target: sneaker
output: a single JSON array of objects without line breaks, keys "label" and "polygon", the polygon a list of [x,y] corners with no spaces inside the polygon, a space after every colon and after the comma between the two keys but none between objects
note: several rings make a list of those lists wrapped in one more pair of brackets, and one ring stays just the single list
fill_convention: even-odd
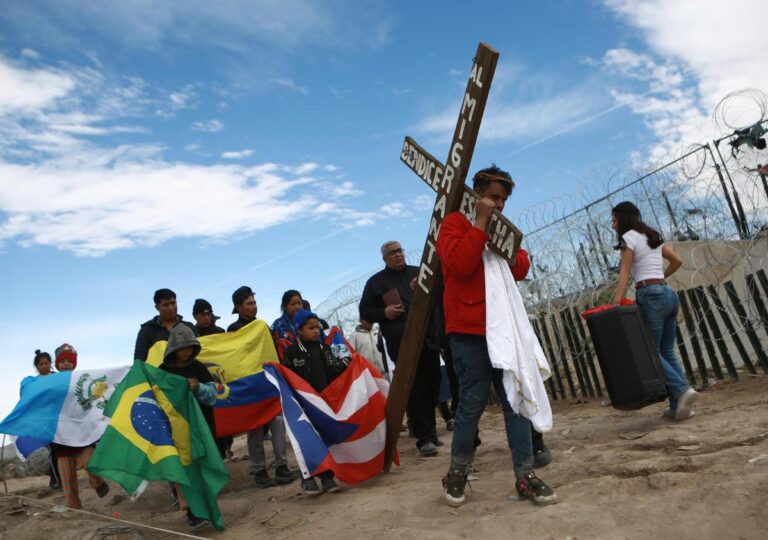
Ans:
[{"label": "sneaker", "polygon": [[254,472],[255,482],[258,488],[265,488],[272,487],[276,485],[275,479],[269,476],[266,469],[264,469]]},{"label": "sneaker", "polygon": [[286,465],[276,466],[275,475],[275,482],[280,485],[288,484],[294,481],[296,477],[296,473],[288,468]]},{"label": "sneaker", "polygon": [[468,483],[467,475],[461,471],[451,470],[442,480],[445,500],[451,507],[459,507],[466,501],[465,492],[465,487]]},{"label": "sneaker", "polygon": [[555,504],[558,500],[556,495],[552,489],[548,486],[533,473],[530,473],[517,480],[515,486],[519,497],[523,499],[530,499],[534,504],[543,505]]},{"label": "sneaker", "polygon": [[309,477],[302,480],[301,487],[305,495],[312,497],[320,495],[322,492],[318,486],[316,481],[313,477]]},{"label": "sneaker", "polygon": [[[665,418],[674,419],[675,419],[675,413],[670,407],[666,407],[662,413],[662,414]],[[689,412],[688,419],[696,415],[695,411],[691,409]]]},{"label": "sneaker", "polygon": [[545,446],[542,449],[534,453],[534,468],[544,468],[550,463],[552,459],[550,451]]},{"label": "sneaker", "polygon": [[325,476],[321,477],[321,483],[323,492],[328,493],[335,493],[341,490],[336,483],[332,474]]},{"label": "sneaker", "polygon": [[455,421],[454,419],[450,419],[446,421],[446,430],[449,431],[454,431],[455,427]]},{"label": "sneaker", "polygon": [[444,442],[438,439],[434,441],[434,445],[437,447],[442,447],[446,444]]},{"label": "sneaker", "polygon": [[105,497],[109,492],[110,490],[109,484],[105,481],[102,481],[102,482],[95,490],[98,496],[101,498]]},{"label": "sneaker", "polygon": [[438,455],[438,448],[433,442],[427,442],[418,447],[420,454],[425,457],[430,457]]},{"label": "sneaker", "polygon": [[187,516],[188,522],[192,530],[196,530],[200,528],[210,521],[204,518],[197,517],[190,513],[188,513]]},{"label": "sneaker", "polygon": [[696,401],[698,397],[698,393],[691,388],[688,388],[678,399],[677,407],[674,413],[674,419],[678,421],[686,419],[690,417],[690,413],[693,405]]}]

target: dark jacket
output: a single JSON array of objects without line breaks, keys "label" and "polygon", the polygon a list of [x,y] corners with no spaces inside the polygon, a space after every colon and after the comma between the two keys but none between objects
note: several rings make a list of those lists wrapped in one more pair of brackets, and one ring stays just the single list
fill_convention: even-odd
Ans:
[{"label": "dark jacket", "polygon": [[227,332],[233,332],[237,331],[253,321],[258,320],[254,318],[251,322],[240,317],[238,320],[228,326]]},{"label": "dark jacket", "polygon": [[216,324],[212,324],[205,328],[201,328],[196,325],[195,326],[198,332],[198,336],[204,336],[222,333],[226,333],[224,329],[215,325]]},{"label": "dark jacket", "polygon": [[[396,361],[410,305],[412,292],[410,286],[410,281],[418,275],[418,266],[407,265],[402,271],[397,271],[387,267],[370,277],[366,283],[359,304],[360,318],[373,323],[379,323],[381,333],[385,338],[389,355],[392,360]],[[406,312],[394,320],[387,319],[384,314],[385,306],[382,296],[393,288],[397,290],[401,299]]]},{"label": "dark jacket", "polygon": [[[147,360],[148,353],[150,349],[156,342],[169,339],[170,333],[159,321],[159,316],[155,316],[154,318],[142,324],[138,333],[135,346],[134,359]],[[196,327],[191,323],[182,320],[182,316],[177,315],[177,322],[173,325],[183,324],[192,329],[196,336],[198,335]]]},{"label": "dark jacket", "polygon": [[[359,303],[360,318],[372,322],[379,322],[380,334],[386,341],[387,351],[391,360],[396,362],[410,306],[412,291],[410,285],[411,280],[418,276],[419,267],[407,265],[402,271],[396,271],[386,267],[381,271],[375,274],[367,281]],[[382,298],[384,294],[393,288],[397,289],[406,312],[394,320],[388,320],[384,314],[385,305]],[[434,315],[432,312],[424,343],[425,347],[432,350],[439,350],[439,339],[442,329],[437,327]]]},{"label": "dark jacket", "polygon": [[293,371],[309,383],[317,392],[321,392],[346,369],[347,364],[333,355],[329,347],[320,342],[307,342],[300,338],[298,342],[286,348],[282,360],[282,364]]}]

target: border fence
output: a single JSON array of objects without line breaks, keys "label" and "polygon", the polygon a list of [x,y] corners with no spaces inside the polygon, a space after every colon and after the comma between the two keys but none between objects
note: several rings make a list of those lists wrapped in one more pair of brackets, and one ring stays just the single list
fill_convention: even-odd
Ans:
[{"label": "border fence", "polygon": [[[580,314],[584,309],[609,302],[614,292],[618,270],[617,238],[610,226],[611,208],[621,201],[630,200],[640,208],[644,221],[661,232],[682,256],[685,264],[669,281],[679,296],[681,306],[677,340],[679,355],[690,383],[702,387],[724,379],[737,380],[742,373],[768,373],[768,217],[768,149],[757,141],[768,120],[753,125],[751,144],[735,144],[746,129],[686,150],[680,157],[635,178],[616,173],[602,182],[606,193],[575,209],[570,206],[573,197],[548,201],[512,215],[511,221],[526,233],[522,246],[529,252],[532,264],[528,278],[519,284],[530,318],[554,372],[547,384],[552,399],[602,397],[605,387],[596,365],[596,358],[586,325]],[[370,272],[342,286],[317,307],[327,320],[350,332],[358,322],[358,301]],[[418,263],[420,252],[407,252],[408,263]]]}]

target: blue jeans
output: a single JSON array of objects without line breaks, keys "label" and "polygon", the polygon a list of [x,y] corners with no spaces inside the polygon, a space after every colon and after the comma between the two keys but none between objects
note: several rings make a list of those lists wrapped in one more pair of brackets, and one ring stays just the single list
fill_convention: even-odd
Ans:
[{"label": "blue jeans", "polygon": [[690,388],[680,363],[677,359],[674,349],[677,325],[676,321],[679,309],[679,300],[674,291],[666,285],[648,285],[638,290],[636,294],[637,303],[650,329],[658,348],[662,364],[666,377],[666,384],[669,396],[671,410],[676,410],[677,400],[684,392]]},{"label": "blue jeans", "polygon": [[474,459],[474,440],[477,432],[479,420],[489,400],[491,383],[494,385],[501,400],[508,443],[511,451],[515,476],[519,478],[533,471],[532,426],[528,419],[514,413],[506,397],[502,382],[502,371],[492,367],[488,353],[485,336],[480,336],[454,333],[449,335],[449,343],[453,357],[454,367],[459,383],[459,403],[455,419],[455,425],[451,450],[451,469],[461,472],[465,472]]}]

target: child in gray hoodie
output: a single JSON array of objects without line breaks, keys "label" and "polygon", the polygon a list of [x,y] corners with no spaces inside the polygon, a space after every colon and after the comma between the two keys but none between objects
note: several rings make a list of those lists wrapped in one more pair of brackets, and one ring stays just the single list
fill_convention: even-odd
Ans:
[{"label": "child in gray hoodie", "polygon": [[[216,432],[213,408],[217,399],[217,393],[214,379],[206,367],[200,362],[196,358],[201,350],[201,346],[192,329],[183,324],[177,324],[171,330],[160,369],[186,378],[189,387],[199,404],[202,412],[210,429],[212,436],[216,437]],[[191,527],[197,529],[208,521],[195,516],[187,508],[187,517]],[[176,485],[175,487],[181,508],[185,507],[183,495]]]}]

